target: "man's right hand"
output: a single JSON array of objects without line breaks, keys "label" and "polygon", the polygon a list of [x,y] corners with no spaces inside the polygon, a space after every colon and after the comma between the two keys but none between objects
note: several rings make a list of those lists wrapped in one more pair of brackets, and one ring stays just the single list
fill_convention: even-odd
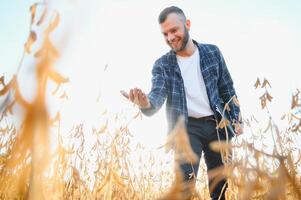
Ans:
[{"label": "man's right hand", "polygon": [[146,108],[150,108],[151,106],[151,105],[145,93],[140,90],[142,89],[136,88],[132,89],[131,89],[129,93],[126,93],[126,92],[122,90],[120,91],[122,95],[135,104],[136,104],[140,107],[139,108],[145,109]]}]

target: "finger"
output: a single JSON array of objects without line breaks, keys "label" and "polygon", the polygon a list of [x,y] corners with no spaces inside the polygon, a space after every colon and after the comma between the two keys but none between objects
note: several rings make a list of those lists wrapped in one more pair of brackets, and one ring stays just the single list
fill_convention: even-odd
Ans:
[{"label": "finger", "polygon": [[141,89],[138,89],[138,97],[139,101],[144,101],[145,100],[145,96],[144,91],[143,93]]},{"label": "finger", "polygon": [[242,134],[242,133],[243,132],[239,132],[235,134],[238,136]]},{"label": "finger", "polygon": [[145,101],[147,100],[146,94],[142,92],[142,93],[141,97],[142,95],[142,100]]},{"label": "finger", "polygon": [[129,94],[122,90],[120,90],[120,92],[125,98],[129,99]]},{"label": "finger", "polygon": [[138,88],[135,88],[133,91],[134,100],[133,101],[134,104],[140,105],[138,98]]},{"label": "finger", "polygon": [[239,128],[237,123],[235,123],[234,126],[235,129],[234,130],[236,135],[239,135]]},{"label": "finger", "polygon": [[243,133],[243,129],[242,128],[238,126],[238,127],[235,128],[235,132],[237,136],[242,134]]},{"label": "finger", "polygon": [[140,104],[142,100],[142,91],[139,89],[137,89],[137,97]]},{"label": "finger", "polygon": [[134,99],[133,88],[132,90],[131,88],[129,96],[131,102],[132,101],[133,103]]},{"label": "finger", "polygon": [[136,88],[134,90],[134,100],[137,102],[135,103],[139,103],[139,99],[138,98],[139,94],[139,90],[140,89]]},{"label": "finger", "polygon": [[138,89],[136,88],[135,87],[133,91],[134,97],[135,99],[137,96]]},{"label": "finger", "polygon": [[142,93],[142,101],[146,104],[150,103],[149,102],[146,94],[144,93]]}]

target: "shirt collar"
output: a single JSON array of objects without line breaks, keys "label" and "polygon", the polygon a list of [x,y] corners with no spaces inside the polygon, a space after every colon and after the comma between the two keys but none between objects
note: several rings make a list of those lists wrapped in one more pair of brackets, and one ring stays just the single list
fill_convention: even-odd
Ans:
[{"label": "shirt collar", "polygon": [[[198,49],[198,51],[200,56],[200,60],[201,62],[205,54],[205,50],[203,46],[204,45],[199,44],[197,41],[193,40],[192,40],[194,44],[195,44]],[[170,49],[170,53],[169,51],[171,57],[170,58],[170,62],[173,64],[177,64],[177,60],[175,51],[171,50]]]}]

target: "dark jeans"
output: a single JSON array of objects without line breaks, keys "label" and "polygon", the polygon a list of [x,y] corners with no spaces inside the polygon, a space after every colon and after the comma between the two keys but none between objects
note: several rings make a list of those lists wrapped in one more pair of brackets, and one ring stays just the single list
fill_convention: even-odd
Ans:
[{"label": "dark jeans", "polygon": [[[198,172],[199,164],[202,152],[204,152],[205,160],[207,167],[208,171],[217,167],[223,165],[222,160],[220,153],[215,152],[210,149],[209,144],[213,141],[218,140],[217,132],[216,127],[216,122],[213,116],[205,119],[197,119],[189,117],[188,121],[187,130],[190,141],[191,147],[198,157],[198,160],[193,166],[189,163],[181,164],[181,169],[184,175],[184,181],[190,181],[192,177],[188,175],[194,172],[196,178]],[[225,183],[226,183],[226,180],[222,180],[213,190],[210,194],[212,199],[218,199]],[[225,140],[226,138],[224,132],[219,131],[219,135],[221,140]],[[225,194],[226,186],[223,191],[222,197],[219,199],[225,199]],[[209,189],[212,185],[212,181],[209,180]],[[194,181],[196,180],[191,180]]]}]

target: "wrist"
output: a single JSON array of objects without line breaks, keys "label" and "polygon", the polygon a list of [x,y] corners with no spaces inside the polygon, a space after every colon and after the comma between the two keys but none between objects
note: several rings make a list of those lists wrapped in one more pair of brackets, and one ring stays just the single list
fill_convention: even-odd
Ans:
[{"label": "wrist", "polygon": [[146,109],[151,108],[151,104],[149,102],[145,105],[138,105],[139,107],[139,109]]}]

